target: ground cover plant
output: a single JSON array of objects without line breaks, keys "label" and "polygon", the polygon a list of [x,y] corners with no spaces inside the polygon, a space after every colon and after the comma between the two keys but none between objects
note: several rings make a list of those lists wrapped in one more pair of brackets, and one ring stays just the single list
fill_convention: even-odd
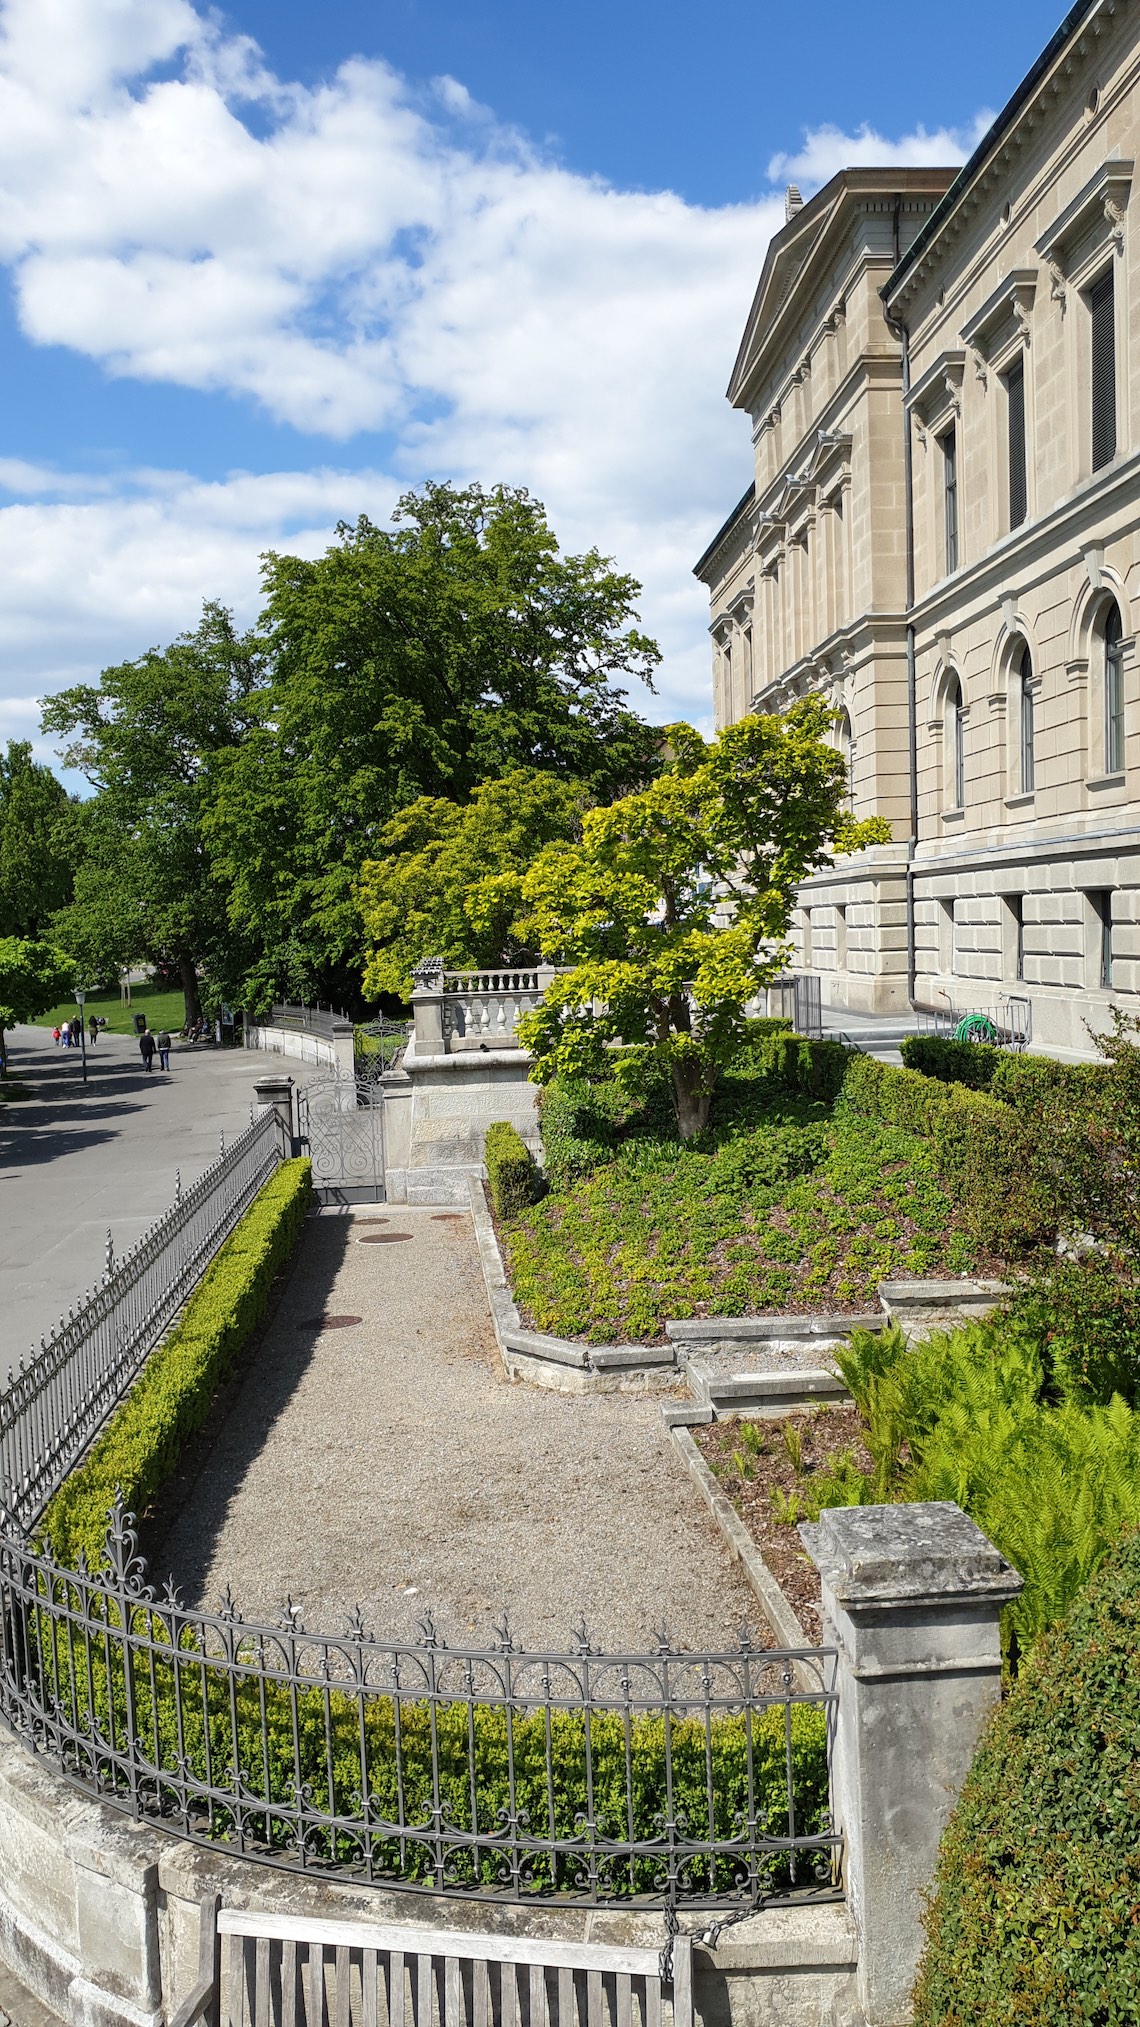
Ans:
[{"label": "ground cover plant", "polygon": [[810,1044],[793,1035],[760,1031],[718,1085],[708,1131],[682,1146],[670,1126],[668,1088],[661,1077],[644,1079],[639,1097],[624,1083],[557,1082],[543,1092],[540,1111],[550,1190],[545,1199],[505,1220],[501,1228],[515,1299],[535,1328],[592,1342],[660,1342],[669,1318],[763,1312],[858,1311],[876,1306],[879,1279],[1000,1270],[956,1203],[931,1140],[836,1101],[849,1056],[838,1044]]}]

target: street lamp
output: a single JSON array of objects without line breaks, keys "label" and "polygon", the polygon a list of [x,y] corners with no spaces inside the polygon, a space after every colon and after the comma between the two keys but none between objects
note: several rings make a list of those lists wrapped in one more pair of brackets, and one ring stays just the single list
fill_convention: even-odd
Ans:
[{"label": "street lamp", "polygon": [[80,1017],[79,1021],[81,1042],[82,1060],[82,1079],[85,1085],[87,1080],[86,1045],[86,1032],[83,1014],[86,993],[84,988],[77,985],[74,989],[75,1000],[79,1008]]}]

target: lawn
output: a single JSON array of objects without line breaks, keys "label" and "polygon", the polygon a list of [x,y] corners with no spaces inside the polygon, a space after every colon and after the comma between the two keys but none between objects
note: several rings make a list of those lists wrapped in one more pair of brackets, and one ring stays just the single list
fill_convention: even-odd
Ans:
[{"label": "lawn", "polygon": [[[105,1018],[108,1033],[134,1034],[133,1014],[145,1011],[149,1027],[156,1032],[165,1027],[175,1034],[183,1027],[185,1018],[183,994],[180,989],[160,989],[151,984],[132,985],[132,999],[130,1007],[121,1003],[117,989],[112,992],[89,995],[85,1000],[83,1017],[86,1024],[92,1013]],[[75,1001],[71,999],[63,1002],[39,1018],[33,1025],[50,1029],[79,1014]]]},{"label": "lawn", "polygon": [[593,1171],[556,1185],[541,1201],[504,1224],[502,1234],[514,1294],[528,1325],[590,1342],[662,1342],[666,1320],[705,1315],[866,1311],[877,1306],[880,1279],[1001,1272],[1003,1266],[968,1237],[930,1140],[838,1106],[772,1090],[763,1080],[742,1075],[726,1084],[709,1134],[695,1147],[634,1129],[609,1148],[598,1146]]}]

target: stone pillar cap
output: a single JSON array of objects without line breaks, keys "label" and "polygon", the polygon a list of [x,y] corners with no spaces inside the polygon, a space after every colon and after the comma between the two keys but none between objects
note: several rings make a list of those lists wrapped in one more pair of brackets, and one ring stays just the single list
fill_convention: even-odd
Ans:
[{"label": "stone pillar cap", "polygon": [[817,1523],[803,1523],[798,1531],[826,1586],[843,1607],[878,1603],[967,1598],[999,1605],[1011,1601],[1023,1588],[1023,1579],[970,1517],[951,1501],[891,1505],[824,1508]]},{"label": "stone pillar cap", "polygon": [[292,1088],[294,1079],[290,1076],[283,1074],[277,1074],[256,1079],[254,1083],[254,1090],[259,1094],[263,1092],[278,1092]]}]

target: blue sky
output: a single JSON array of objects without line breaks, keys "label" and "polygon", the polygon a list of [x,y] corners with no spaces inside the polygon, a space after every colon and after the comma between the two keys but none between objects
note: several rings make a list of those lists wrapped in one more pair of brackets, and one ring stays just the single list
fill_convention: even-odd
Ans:
[{"label": "blue sky", "polygon": [[219,12],[182,0],[0,0],[0,387],[0,735],[35,736],[37,697],[192,626],[204,596],[221,596],[248,619],[257,608],[257,554],[268,545],[319,553],[339,517],[386,516],[401,489],[427,475],[522,482],[542,496],[567,547],[597,543],[644,580],[643,619],[667,653],[653,715],[708,717],[706,617],[690,565],[748,478],[748,426],[722,400],[743,317],[789,179],[809,191],[847,161],[959,160],[1057,24],[1058,2],[1001,8],[960,0],[949,34],[945,12],[894,3],[794,8],[727,0],[711,15],[690,6],[581,0],[571,9],[491,0],[251,0]]}]

